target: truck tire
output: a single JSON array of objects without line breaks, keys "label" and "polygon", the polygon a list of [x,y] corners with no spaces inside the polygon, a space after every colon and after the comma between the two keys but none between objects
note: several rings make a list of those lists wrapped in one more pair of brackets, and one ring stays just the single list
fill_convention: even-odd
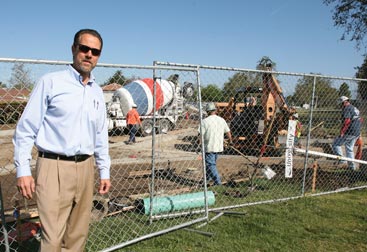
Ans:
[{"label": "truck tire", "polygon": [[153,120],[149,119],[146,119],[142,121],[142,125],[141,132],[143,136],[153,135],[152,134],[154,128],[153,127]]},{"label": "truck tire", "polygon": [[162,119],[160,120],[159,121],[159,132],[160,134],[164,134],[168,133],[169,130],[170,132],[171,126],[170,122],[166,119]]}]

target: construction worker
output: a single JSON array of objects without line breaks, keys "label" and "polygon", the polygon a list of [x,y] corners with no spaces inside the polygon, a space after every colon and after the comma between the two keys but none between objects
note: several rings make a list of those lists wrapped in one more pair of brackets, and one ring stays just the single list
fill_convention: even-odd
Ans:
[{"label": "construction worker", "polygon": [[257,102],[256,98],[252,96],[248,96],[250,97],[246,97],[245,100],[245,106],[248,107],[252,107],[256,106]]},{"label": "construction worker", "polygon": [[127,113],[126,118],[129,131],[129,139],[127,143],[128,144],[134,144],[136,141],[135,136],[138,130],[139,124],[141,127],[141,122],[139,114],[137,110],[137,105],[134,103],[132,106],[131,110]]},{"label": "construction worker", "polygon": [[216,163],[218,157],[218,153],[223,152],[224,134],[228,134],[227,135],[230,145],[232,142],[232,136],[229,128],[225,120],[221,117],[216,114],[216,108],[214,103],[208,103],[206,109],[208,116],[202,121],[201,130],[199,125],[198,131],[200,136],[200,131],[203,135],[204,145],[205,159],[206,173],[206,177],[207,181],[213,180],[215,185],[221,185],[221,181],[220,176],[217,170]]},{"label": "construction worker", "polygon": [[301,135],[302,125],[303,124],[299,121],[299,117],[298,113],[296,113],[292,115],[292,120],[295,120],[296,122],[296,126],[294,140],[294,146],[299,148],[303,147],[302,146],[299,140]]},{"label": "construction worker", "polygon": [[[342,149],[342,145],[346,145],[345,146],[346,157],[353,159],[354,157],[354,146],[357,140],[360,136],[361,124],[360,114],[359,110],[350,103],[349,98],[345,96],[341,96],[337,102],[342,106],[342,126],[340,131],[340,135],[334,140],[333,146],[333,150],[336,155],[343,156]],[[356,170],[354,162],[349,161],[347,162],[343,160],[337,163],[342,166],[347,166],[350,170]]]}]

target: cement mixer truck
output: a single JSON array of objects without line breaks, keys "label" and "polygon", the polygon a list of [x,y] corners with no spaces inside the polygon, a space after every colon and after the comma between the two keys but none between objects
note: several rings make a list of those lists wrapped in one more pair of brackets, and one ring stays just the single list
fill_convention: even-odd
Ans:
[{"label": "cement mixer truck", "polygon": [[160,79],[156,79],[156,90],[155,101],[156,105],[155,115],[154,114],[153,99],[154,95],[154,80],[150,78],[140,79],[131,82],[127,84],[115,91],[112,97],[112,101],[107,106],[109,132],[117,129],[122,131],[127,127],[126,118],[127,112],[131,109],[133,104],[135,103],[142,122],[141,133],[144,135],[151,135],[154,129],[153,119],[154,115],[156,119],[156,129],[157,133],[166,133],[175,127],[178,119],[183,116],[185,99],[193,95],[194,91],[192,83],[184,83],[183,87],[181,87],[178,81],[178,75],[174,75],[167,79],[169,80]]}]

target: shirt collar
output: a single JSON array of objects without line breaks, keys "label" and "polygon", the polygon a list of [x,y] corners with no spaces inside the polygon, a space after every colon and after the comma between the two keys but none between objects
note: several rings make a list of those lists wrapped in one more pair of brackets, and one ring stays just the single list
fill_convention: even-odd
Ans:
[{"label": "shirt collar", "polygon": [[[78,71],[70,64],[69,66],[69,70],[74,79],[82,84],[83,84],[82,81],[82,77]],[[95,78],[93,74],[94,73],[90,73],[90,78],[87,84],[87,85],[91,85],[95,83]]]}]

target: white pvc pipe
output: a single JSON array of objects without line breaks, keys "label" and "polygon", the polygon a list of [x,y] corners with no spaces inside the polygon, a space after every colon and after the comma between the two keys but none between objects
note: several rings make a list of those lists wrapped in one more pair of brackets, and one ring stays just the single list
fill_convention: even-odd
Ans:
[{"label": "white pvc pipe", "polygon": [[307,154],[319,156],[324,157],[333,158],[333,159],[349,161],[355,162],[363,164],[367,164],[367,161],[355,159],[330,154],[319,152],[308,150],[309,151],[303,150],[305,149],[294,148],[294,151],[300,153],[306,154],[306,152],[308,153]]}]

